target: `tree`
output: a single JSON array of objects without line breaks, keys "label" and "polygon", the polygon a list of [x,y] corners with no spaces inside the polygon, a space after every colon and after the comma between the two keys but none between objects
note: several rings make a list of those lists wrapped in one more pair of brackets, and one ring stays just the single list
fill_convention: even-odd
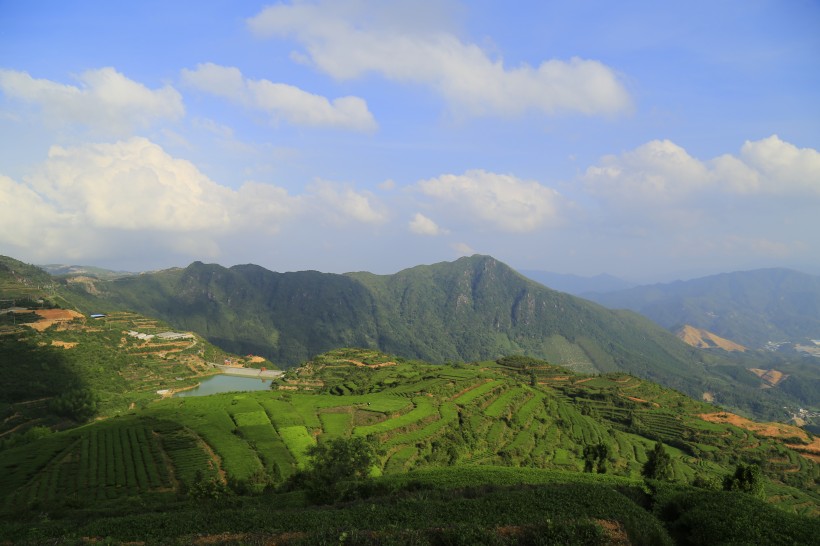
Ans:
[{"label": "tree", "polygon": [[82,388],[72,388],[63,393],[50,401],[50,409],[59,415],[70,418],[78,422],[85,422],[97,413],[99,397],[95,393],[88,389]]},{"label": "tree", "polygon": [[673,469],[671,457],[666,451],[662,442],[657,441],[653,450],[648,453],[648,458],[642,469],[641,473],[645,478],[657,480],[671,480],[673,476]]},{"label": "tree", "polygon": [[763,478],[760,467],[755,464],[746,465],[742,463],[737,465],[734,475],[727,475],[724,479],[723,486],[724,490],[731,491],[739,491],[747,493],[759,498],[765,497]]},{"label": "tree", "polygon": [[355,486],[354,482],[369,478],[371,469],[377,460],[376,450],[367,439],[360,437],[349,438],[336,438],[310,447],[307,451],[310,461],[308,468],[294,479],[302,483],[307,490],[309,498],[315,502],[327,503],[350,496]]},{"label": "tree", "polygon": [[607,469],[607,460],[610,453],[609,448],[605,443],[600,443],[596,445],[588,445],[584,447],[583,455],[585,462],[584,472],[589,472],[606,473]]},{"label": "tree", "polygon": [[204,499],[217,500],[225,496],[228,492],[223,483],[214,476],[206,477],[201,470],[197,470],[193,482],[187,492],[190,497],[198,499]]}]

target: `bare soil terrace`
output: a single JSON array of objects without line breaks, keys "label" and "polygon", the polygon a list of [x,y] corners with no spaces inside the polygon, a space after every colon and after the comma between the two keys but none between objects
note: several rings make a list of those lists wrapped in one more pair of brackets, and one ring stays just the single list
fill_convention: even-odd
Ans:
[{"label": "bare soil terrace", "polygon": [[30,323],[26,325],[40,332],[44,331],[53,325],[59,323],[64,323],[69,322],[75,319],[82,319],[86,318],[82,314],[72,310],[62,309],[43,309],[34,311],[41,319],[34,323]]}]

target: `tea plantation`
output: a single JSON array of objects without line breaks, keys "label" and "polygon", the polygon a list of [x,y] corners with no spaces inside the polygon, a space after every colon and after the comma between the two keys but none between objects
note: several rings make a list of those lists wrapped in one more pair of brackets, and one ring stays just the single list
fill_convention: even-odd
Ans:
[{"label": "tea plantation", "polygon": [[[328,352],[289,372],[268,391],[157,400],[105,420],[0,450],[0,540],[14,542],[145,541],[149,543],[404,544],[725,544],[764,543],[809,544],[820,534],[819,470],[811,455],[811,436],[768,436],[712,419],[719,409],[626,374],[580,375],[535,359],[513,358],[444,366],[400,359],[371,350],[345,349]],[[306,491],[315,445],[361,437],[376,449],[369,479],[339,487],[340,495],[319,506]],[[755,464],[763,471],[763,498],[719,488],[738,464]],[[641,472],[659,440],[671,459],[670,481],[644,480]],[[586,464],[591,452],[606,454],[596,467]]]}]

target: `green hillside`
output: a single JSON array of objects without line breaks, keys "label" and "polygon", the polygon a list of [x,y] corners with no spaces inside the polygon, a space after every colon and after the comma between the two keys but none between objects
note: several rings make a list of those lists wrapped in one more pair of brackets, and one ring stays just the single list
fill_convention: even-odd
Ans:
[{"label": "green hillside", "polygon": [[[340,349],[320,356],[286,374],[272,391],[160,400],[117,417],[0,451],[0,540],[46,541],[51,538],[107,537],[112,540],[187,543],[204,534],[226,543],[316,544],[324,542],[362,544],[537,543],[605,544],[626,540],[634,544],[716,544],[732,540],[768,542],[774,525],[788,543],[802,544],[819,529],[818,465],[795,449],[809,450],[812,438],[794,427],[777,438],[714,420],[717,409],[622,372],[598,376],[579,375],[545,362],[521,357],[443,367],[394,357],[372,350]],[[324,498],[332,507],[315,506],[299,472],[311,469],[310,446],[328,446],[336,439],[364,438],[377,448],[370,481],[335,484],[339,498]],[[743,493],[721,493],[713,489],[740,463],[759,464],[764,477],[763,501]],[[670,482],[645,485],[640,474],[658,439],[671,458]],[[606,455],[589,467],[589,446],[605,446]],[[720,523],[709,507],[721,503]],[[748,526],[749,509],[757,519]],[[710,537],[696,535],[712,528]]]},{"label": "green hillside", "polygon": [[[0,315],[0,372],[4,380],[0,383],[0,447],[28,440],[27,434],[33,429],[66,429],[93,418],[117,416],[161,398],[157,391],[173,392],[197,385],[203,378],[217,373],[210,363],[222,363],[228,357],[238,364],[273,366],[268,362],[246,362],[246,358],[229,355],[194,333],[174,332],[166,323],[128,312],[113,312],[96,320],[72,310],[37,306],[33,309],[19,309],[12,314]],[[170,332],[172,339],[163,339]]]},{"label": "green hillside", "polygon": [[94,266],[55,264],[45,264],[37,266],[53,276],[62,277],[88,276],[100,279],[113,279],[137,274],[133,272],[111,270]]},{"label": "green hillside", "polygon": [[228,350],[259,353],[291,367],[321,352],[341,346],[363,346],[436,362],[490,358],[517,353],[549,358],[575,370],[584,372],[625,370],[649,374],[657,372],[666,379],[677,374],[686,383],[695,353],[662,330],[635,315],[609,311],[580,299],[548,289],[529,280],[489,256],[476,256],[452,262],[417,267],[384,277],[367,273],[337,275],[314,272],[276,273],[251,265],[228,268],[198,263],[182,268],[95,284],[95,288],[109,301],[199,332]]},{"label": "green hillside", "polygon": [[9,307],[18,300],[37,300],[52,292],[52,288],[56,284],[50,275],[36,266],[24,263],[9,257],[0,255],[0,310]]},{"label": "green hillside", "polygon": [[519,353],[545,359],[582,373],[625,371],[677,389],[699,399],[705,392],[725,406],[770,419],[788,418],[783,406],[798,408],[803,398],[780,388],[777,392],[760,391],[759,382],[742,382],[735,376],[749,374],[740,362],[703,355],[649,320],[628,311],[612,311],[582,299],[551,290],[527,279],[491,257],[475,256],[451,262],[411,268],[389,276],[359,272],[342,275],[314,272],[276,273],[252,264],[228,268],[196,262],[188,267],[106,281],[72,283],[69,278],[62,293],[79,309],[129,309],[165,320],[176,328],[195,331],[229,352],[260,354],[281,365],[294,366],[315,355],[342,346],[368,347],[407,357],[437,362],[491,359]]}]

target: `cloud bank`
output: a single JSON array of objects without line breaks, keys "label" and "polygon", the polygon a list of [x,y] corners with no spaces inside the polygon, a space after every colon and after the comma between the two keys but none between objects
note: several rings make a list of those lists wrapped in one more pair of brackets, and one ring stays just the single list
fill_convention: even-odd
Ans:
[{"label": "cloud bank", "polygon": [[[549,59],[536,66],[523,63],[513,67],[506,66],[502,59],[493,59],[476,44],[466,43],[442,29],[424,30],[415,25],[402,23],[399,18],[407,15],[406,3],[393,3],[394,15],[378,2],[300,2],[289,5],[279,4],[265,8],[247,22],[250,30],[260,37],[292,37],[305,47],[307,55],[295,54],[297,60],[308,62],[339,81],[359,78],[369,73],[377,73],[390,80],[431,86],[447,100],[454,110],[471,115],[518,116],[531,110],[549,115],[564,112],[592,115],[614,115],[630,108],[630,96],[614,70],[598,61],[573,58],[566,60]],[[371,16],[374,11],[381,17]]]},{"label": "cloud bank", "polygon": [[351,96],[342,97],[330,100],[325,97],[307,92],[289,84],[275,83],[265,79],[253,80],[245,78],[238,68],[221,66],[211,63],[204,63],[197,66],[194,70],[182,69],[182,81],[197,89],[229,100],[249,108],[266,112],[275,120],[283,120],[294,125],[318,127],[333,127],[357,131],[372,132],[377,128],[376,122],[363,99]]},{"label": "cloud bank", "polygon": [[[240,247],[256,252],[265,245],[322,245],[357,244],[368,247],[384,233],[391,233],[389,246],[412,244],[410,237],[427,236],[425,244],[468,254],[466,242],[481,236],[482,251],[501,255],[510,246],[572,252],[579,248],[600,258],[628,263],[641,258],[734,262],[750,257],[778,260],[799,256],[819,244],[816,213],[820,200],[820,152],[798,147],[774,136],[744,143],[737,153],[704,160],[694,157],[684,147],[667,140],[651,141],[623,153],[602,158],[563,188],[577,192],[569,197],[537,181],[477,169],[420,180],[392,194],[387,203],[356,185],[316,179],[294,194],[275,184],[248,180],[235,189],[212,180],[189,161],[175,157],[149,139],[138,137],[113,142],[51,147],[46,159],[20,181],[0,175],[0,246],[29,259],[115,259],[119,256],[158,253],[195,259],[226,257]],[[400,217],[401,225],[390,227]]]},{"label": "cloud bank", "polygon": [[773,135],[757,141],[746,141],[737,155],[726,154],[707,161],[697,159],[688,154],[685,149],[668,140],[654,140],[624,154],[606,156],[596,165],[588,168],[582,178],[589,193],[621,205],[632,204],[674,204],[703,198],[708,194],[741,197],[766,196],[787,196],[820,199],[820,152],[810,148],[801,149]]},{"label": "cloud bank", "polygon": [[820,202],[820,152],[810,148],[800,148],[773,135],[757,141],[745,141],[738,154],[726,154],[707,160],[696,159],[682,147],[668,140],[655,140],[619,155],[606,156],[585,171],[579,181],[585,193],[597,203],[596,216],[591,224],[599,237],[618,239],[623,247],[644,244],[644,254],[673,257],[677,260],[687,256],[700,261],[710,258],[715,261],[754,257],[768,259],[798,258],[820,242],[816,212]]},{"label": "cloud bank", "polygon": [[449,214],[457,214],[463,222],[469,225],[494,229],[514,233],[532,232],[543,226],[557,224],[560,219],[561,197],[557,192],[534,181],[525,181],[511,175],[493,173],[482,170],[470,170],[461,175],[446,174],[438,177],[418,182],[417,187],[420,192],[434,203],[446,209]]},{"label": "cloud bank", "polygon": [[45,79],[37,79],[24,72],[9,70],[0,70],[0,89],[7,97],[41,107],[44,120],[50,124],[75,124],[89,127],[98,132],[118,136],[149,127],[163,120],[178,120],[186,113],[181,96],[171,85],[154,90],[128,78],[113,68],[107,67],[83,72],[78,76],[79,86],[67,85]]},{"label": "cloud bank", "polygon": [[[219,242],[274,235],[284,226],[302,219],[329,219],[336,226],[382,223],[387,217],[384,208],[372,194],[328,181],[317,181],[299,195],[291,195],[282,187],[250,181],[235,190],[211,180],[189,161],[172,157],[158,145],[145,138],[134,137],[123,141],[67,147],[53,146],[49,152],[47,160],[21,183],[0,174],[0,245],[15,247],[46,259],[50,256],[68,256],[90,259],[128,253],[167,250],[193,257],[216,256],[223,252]],[[123,248],[127,241],[134,248]]]}]

